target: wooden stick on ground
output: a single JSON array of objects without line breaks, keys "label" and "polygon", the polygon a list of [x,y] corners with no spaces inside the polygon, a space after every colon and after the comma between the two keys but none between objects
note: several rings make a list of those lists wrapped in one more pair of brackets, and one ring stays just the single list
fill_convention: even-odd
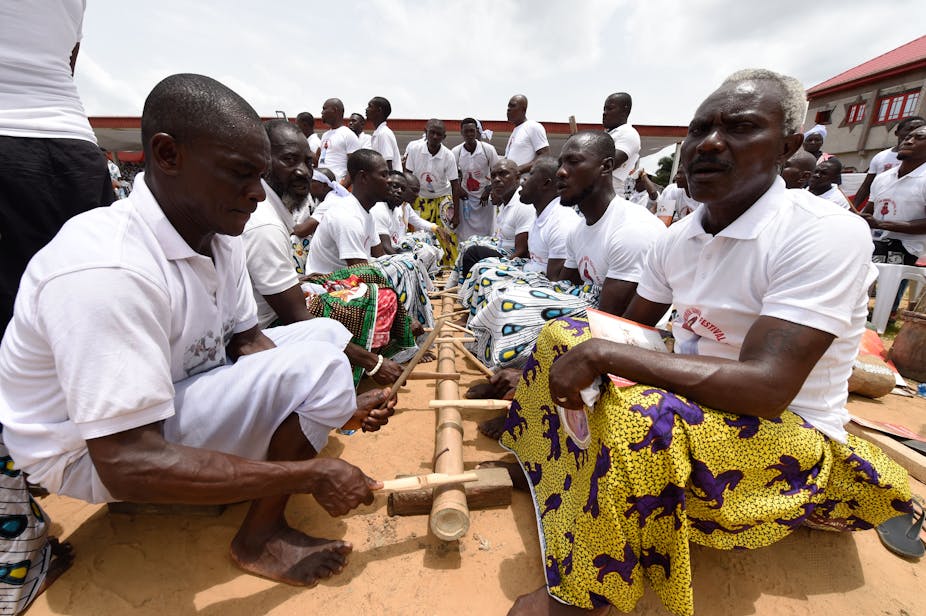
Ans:
[{"label": "wooden stick on ground", "polygon": [[404,477],[391,480],[384,480],[382,490],[398,491],[409,490],[414,490],[439,486],[458,484],[477,481],[479,477],[476,472],[464,472],[466,473],[454,474],[434,473],[423,475],[408,477]]},{"label": "wooden stick on ground", "polygon": [[443,312],[440,316],[441,318],[445,318],[453,316],[456,316],[464,314],[468,314],[470,313],[469,309],[465,308],[464,309],[456,310],[449,312]]},{"label": "wooden stick on ground", "polygon": [[455,343],[455,345],[464,355],[468,359],[482,372],[488,377],[492,377],[494,374],[491,370],[478,360],[478,358],[461,343]]},{"label": "wooden stick on ground", "polygon": [[453,407],[463,409],[505,410],[509,408],[511,400],[481,399],[460,399],[456,400],[448,399],[437,399],[429,402],[429,408],[438,408]]},{"label": "wooden stick on ground", "polygon": [[419,348],[414,357],[409,361],[396,381],[392,384],[392,391],[395,392],[404,384],[415,367],[420,361],[438,336],[443,326],[445,320],[442,316],[437,321],[433,330],[428,335],[424,342]]},{"label": "wooden stick on ground", "polygon": [[475,342],[477,338],[471,337],[444,337],[442,338],[437,338],[436,343],[442,343],[447,342],[454,343],[458,342],[462,343]]}]

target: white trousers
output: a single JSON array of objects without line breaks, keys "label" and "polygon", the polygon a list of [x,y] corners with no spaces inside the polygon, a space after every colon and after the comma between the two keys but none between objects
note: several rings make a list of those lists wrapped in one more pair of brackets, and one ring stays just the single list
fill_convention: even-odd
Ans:
[{"label": "white trousers", "polygon": [[[193,447],[218,451],[252,459],[265,459],[270,441],[275,431],[290,414],[297,413],[304,436],[316,451],[323,449],[327,442],[329,432],[344,425],[357,409],[350,365],[343,351],[352,336],[344,326],[332,319],[318,318],[286,326],[267,329],[262,332],[277,344],[276,348],[241,357],[233,364],[228,364],[175,383],[175,414],[164,421],[163,431],[166,441]],[[99,478],[88,453],[84,453],[65,471],[60,493],[94,503],[114,500]]]}]

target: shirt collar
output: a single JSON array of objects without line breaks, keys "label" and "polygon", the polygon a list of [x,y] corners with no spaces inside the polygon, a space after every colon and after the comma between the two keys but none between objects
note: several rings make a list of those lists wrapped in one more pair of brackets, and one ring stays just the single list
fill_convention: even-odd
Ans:
[{"label": "shirt collar", "polygon": [[156,240],[161,247],[167,260],[179,260],[199,256],[180,235],[176,229],[166,217],[158,202],[148,187],[144,177],[144,171],[136,175],[133,185],[133,190],[128,198],[142,219],[152,231]]},{"label": "shirt collar", "polygon": [[536,222],[538,226],[542,226],[549,218],[553,216],[555,208],[562,207],[558,196],[552,199],[543,210],[540,215],[536,217]]},{"label": "shirt collar", "polygon": [[292,233],[295,225],[293,215],[283,203],[281,199],[275,191],[261,178],[261,182],[266,194],[266,200],[273,208],[288,231]]},{"label": "shirt collar", "polygon": [[511,198],[505,203],[500,206],[500,209],[504,209],[510,206],[516,202],[520,202],[520,195],[521,189],[520,184],[516,189]]},{"label": "shirt collar", "polygon": [[[788,199],[783,178],[777,177],[767,191],[742,214],[728,226],[715,235],[718,237],[724,237],[743,240],[755,239],[779,212],[782,201]],[[707,213],[708,205],[704,204],[688,217],[692,220],[684,230],[683,237],[688,238],[703,235],[710,235],[703,229],[703,217]]]}]

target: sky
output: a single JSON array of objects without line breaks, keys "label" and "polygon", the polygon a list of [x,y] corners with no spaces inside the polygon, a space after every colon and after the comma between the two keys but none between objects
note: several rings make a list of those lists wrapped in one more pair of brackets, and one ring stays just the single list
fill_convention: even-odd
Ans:
[{"label": "sky", "polygon": [[845,70],[923,35],[922,0],[893,0],[887,4],[863,0],[773,0],[768,2],[715,0],[647,0],[632,2],[621,0],[361,0],[336,3],[307,0],[160,0],[156,2],[88,0],[75,79],[89,116],[140,116],[146,94],[162,77],[179,72],[203,73],[219,80],[246,98],[263,117],[280,110],[292,117],[305,109],[318,116],[325,98],[342,98],[347,113],[364,110],[371,96],[384,96],[391,101],[394,118],[463,118],[504,120],[508,97],[519,92],[529,98],[528,118],[544,121],[600,122],[602,102],[610,92],[628,91],[634,100],[630,123],[686,126],[698,104],[729,74],[741,68],[762,67],[795,76],[809,88]]}]

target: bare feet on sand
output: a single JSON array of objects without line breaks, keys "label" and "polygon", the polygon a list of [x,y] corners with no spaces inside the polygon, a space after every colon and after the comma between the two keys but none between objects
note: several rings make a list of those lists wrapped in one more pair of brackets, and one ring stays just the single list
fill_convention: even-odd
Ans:
[{"label": "bare feet on sand", "polygon": [[347,558],[353,547],[349,542],[311,537],[284,524],[262,541],[243,541],[240,536],[236,536],[231,545],[231,556],[238,566],[248,572],[265,578],[298,586],[314,586],[320,581],[341,572],[347,563]]},{"label": "bare feet on sand", "polygon": [[504,432],[507,416],[503,414],[482,422],[478,424],[478,431],[487,437],[493,440],[499,440]]},{"label": "bare feet on sand", "polygon": [[563,604],[550,597],[545,586],[532,593],[519,597],[509,612],[507,616],[604,616],[608,613],[610,606],[590,610]]},{"label": "bare feet on sand", "polygon": [[45,578],[39,591],[36,596],[44,591],[61,576],[64,572],[68,570],[73,563],[74,557],[73,547],[68,541],[60,542],[55,536],[49,536],[48,540],[51,546],[51,559]]}]

